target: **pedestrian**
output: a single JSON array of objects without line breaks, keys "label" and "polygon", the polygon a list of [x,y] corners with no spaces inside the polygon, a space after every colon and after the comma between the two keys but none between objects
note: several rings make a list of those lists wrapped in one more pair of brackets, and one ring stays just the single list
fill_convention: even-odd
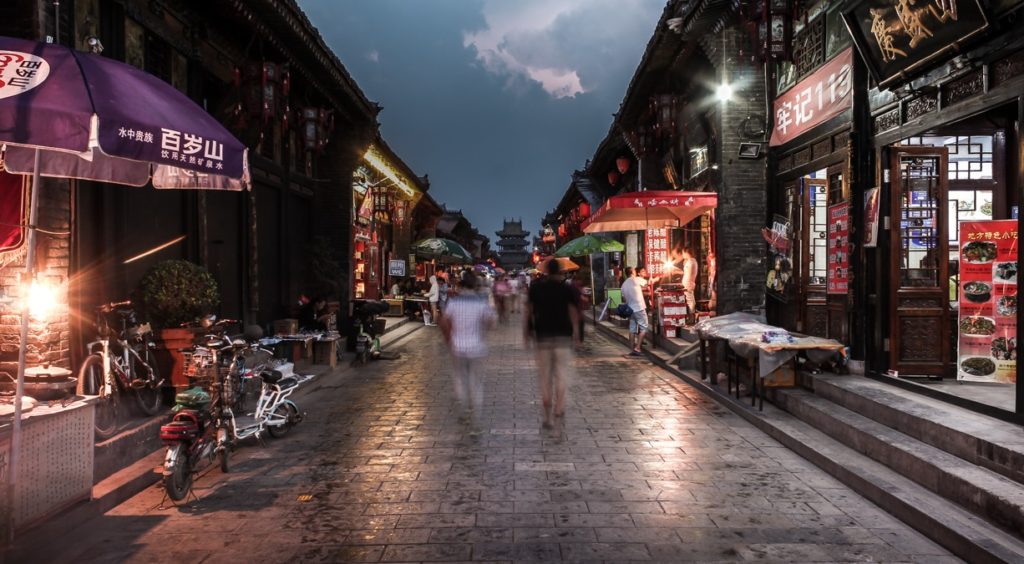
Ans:
[{"label": "pedestrian", "polygon": [[[638,275],[633,268],[627,266],[624,271],[626,278],[621,287],[621,293],[623,301],[632,311],[629,322],[629,332],[630,356],[641,356],[641,349],[648,326],[648,320],[646,310],[646,305],[643,294],[643,289],[646,284],[646,280]],[[645,273],[645,268],[640,270]]]},{"label": "pedestrian", "polygon": [[[438,306],[439,316],[443,317],[445,314],[451,288],[450,287],[447,272],[441,272],[438,276],[439,287]],[[435,318],[435,323],[438,321]]]},{"label": "pedestrian", "polygon": [[510,306],[509,302],[510,288],[508,281],[504,275],[500,275],[493,286],[493,292],[494,300],[498,313],[499,320],[503,322],[507,319]]},{"label": "pedestrian", "polygon": [[427,298],[429,305],[429,320],[425,320],[425,325],[433,326],[437,325],[439,317],[438,305],[440,293],[440,287],[436,275],[431,275],[429,278],[430,286],[427,294]]},{"label": "pedestrian", "polygon": [[682,252],[683,263],[681,267],[682,271],[682,285],[685,299],[687,306],[687,321],[692,323],[696,310],[695,288],[699,271],[699,265],[690,247],[683,247]]},{"label": "pedestrian", "polygon": [[483,395],[483,385],[481,377],[481,360],[487,356],[487,348],[484,336],[486,330],[494,326],[496,317],[486,297],[477,293],[478,279],[474,273],[468,271],[463,273],[460,282],[461,291],[448,302],[446,313],[440,320],[440,325],[453,359],[455,375],[453,380],[455,396],[465,412],[461,419],[476,424],[482,411]]},{"label": "pedestrian", "polygon": [[567,382],[564,374],[572,360],[572,345],[579,343],[578,325],[580,314],[572,288],[565,284],[559,263],[553,260],[547,262],[545,268],[547,276],[534,282],[529,289],[524,318],[524,335],[526,343],[534,341],[543,416],[543,428],[553,429],[553,420],[564,415]]}]

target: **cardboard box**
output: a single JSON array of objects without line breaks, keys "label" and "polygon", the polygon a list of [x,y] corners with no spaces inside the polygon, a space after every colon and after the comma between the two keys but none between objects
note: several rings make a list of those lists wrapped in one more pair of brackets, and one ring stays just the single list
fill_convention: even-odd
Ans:
[{"label": "cardboard box", "polygon": [[298,333],[298,319],[282,319],[274,321],[274,335],[293,335]]},{"label": "cardboard box", "polygon": [[786,363],[764,377],[764,385],[766,388],[779,387],[794,387],[796,384],[796,374],[791,362]]}]

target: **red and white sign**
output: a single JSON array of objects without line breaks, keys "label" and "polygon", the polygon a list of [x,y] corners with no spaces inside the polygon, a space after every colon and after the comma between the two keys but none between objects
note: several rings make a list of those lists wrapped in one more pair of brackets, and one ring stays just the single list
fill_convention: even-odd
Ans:
[{"label": "red and white sign", "polygon": [[698,216],[715,208],[717,204],[717,194],[710,192],[645,191],[620,194],[609,198],[593,216],[580,225],[586,233],[641,230],[648,228],[681,227]]},{"label": "red and white sign", "polygon": [[828,207],[828,216],[829,220],[827,246],[827,294],[847,294],[849,279],[849,203],[844,202]]},{"label": "red and white sign", "polygon": [[960,221],[959,284],[958,294],[959,302],[957,372],[958,380],[1009,383],[1016,382],[1017,332],[1017,220],[997,220],[993,221]]},{"label": "red and white sign", "polygon": [[770,146],[782,145],[846,110],[852,106],[852,47],[840,54],[789,90],[774,100],[774,128],[770,141]]},{"label": "red and white sign", "polygon": [[677,337],[679,332],[679,328],[685,324],[689,313],[686,302],[684,293],[681,291],[662,291],[659,296],[659,316],[662,321],[663,332],[666,337]]},{"label": "red and white sign", "polygon": [[0,99],[6,98],[27,92],[44,82],[48,76],[50,68],[48,63],[43,58],[27,53],[16,51],[0,51]]},{"label": "red and white sign", "polygon": [[646,266],[650,276],[656,278],[662,276],[665,271],[665,262],[668,258],[669,233],[667,228],[655,228],[646,230]]}]

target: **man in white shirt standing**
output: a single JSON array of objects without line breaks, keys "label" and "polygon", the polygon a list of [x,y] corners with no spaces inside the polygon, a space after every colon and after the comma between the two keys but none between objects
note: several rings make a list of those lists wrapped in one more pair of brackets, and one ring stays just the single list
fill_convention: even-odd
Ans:
[{"label": "man in white shirt standing", "polygon": [[[643,288],[646,284],[646,280],[635,274],[632,267],[626,267],[625,271],[626,279],[621,286],[621,293],[623,301],[632,311],[629,323],[629,330],[631,351],[628,355],[635,356],[641,356],[641,349],[648,326],[648,319],[646,311],[646,305],[643,295]],[[644,273],[644,268],[639,270]]]}]

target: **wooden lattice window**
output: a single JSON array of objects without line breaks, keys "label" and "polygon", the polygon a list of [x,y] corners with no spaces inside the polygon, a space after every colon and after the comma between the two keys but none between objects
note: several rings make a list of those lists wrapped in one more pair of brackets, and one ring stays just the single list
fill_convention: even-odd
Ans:
[{"label": "wooden lattice window", "polygon": [[802,77],[808,74],[824,63],[825,51],[825,18],[820,17],[811,21],[794,37],[793,56],[797,77]]}]

